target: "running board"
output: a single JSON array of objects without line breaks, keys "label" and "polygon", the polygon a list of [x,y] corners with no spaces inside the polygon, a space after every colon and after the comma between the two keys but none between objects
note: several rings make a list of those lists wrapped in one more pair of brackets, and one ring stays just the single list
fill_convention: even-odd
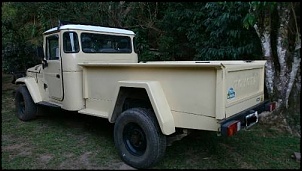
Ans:
[{"label": "running board", "polygon": [[106,112],[96,110],[92,109],[90,109],[84,108],[86,109],[79,110],[78,113],[89,115],[96,116],[104,118],[108,118],[108,113]]},{"label": "running board", "polygon": [[38,102],[37,104],[51,107],[60,108],[61,108],[61,106],[54,104],[44,101],[40,101],[42,102]]}]

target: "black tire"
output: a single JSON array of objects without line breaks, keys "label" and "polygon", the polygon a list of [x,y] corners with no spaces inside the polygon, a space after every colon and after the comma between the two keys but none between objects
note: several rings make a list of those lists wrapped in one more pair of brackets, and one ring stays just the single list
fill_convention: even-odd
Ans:
[{"label": "black tire", "polygon": [[32,120],[36,118],[37,108],[37,107],[32,98],[26,86],[24,85],[21,86],[20,85],[16,91],[15,95],[15,99],[16,113],[16,115],[20,120],[24,121],[28,121]]},{"label": "black tire", "polygon": [[114,138],[115,146],[118,150],[118,153],[122,160],[129,165],[135,168],[141,169],[142,168],[148,168],[152,166],[162,159],[165,153],[166,147],[166,136],[162,134],[162,133],[153,112],[144,108],[132,108],[123,112],[117,119],[114,128]]}]

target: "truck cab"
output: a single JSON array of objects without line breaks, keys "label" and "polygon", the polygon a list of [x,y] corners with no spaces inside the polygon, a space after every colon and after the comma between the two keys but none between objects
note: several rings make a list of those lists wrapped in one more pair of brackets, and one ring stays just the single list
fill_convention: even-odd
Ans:
[{"label": "truck cab", "polygon": [[[30,92],[42,96],[34,98],[34,102],[47,105],[54,105],[70,111],[76,111],[85,108],[85,104],[83,99],[82,86],[82,76],[83,68],[77,64],[79,63],[92,62],[90,61],[105,63],[138,63],[138,57],[134,50],[133,40],[135,35],[133,31],[123,29],[84,25],[68,24],[49,29],[43,33],[43,55],[39,54],[43,57],[43,63],[27,70],[27,75],[35,78],[38,84],[39,92],[35,91]],[[22,82],[20,79],[17,83]]]}]

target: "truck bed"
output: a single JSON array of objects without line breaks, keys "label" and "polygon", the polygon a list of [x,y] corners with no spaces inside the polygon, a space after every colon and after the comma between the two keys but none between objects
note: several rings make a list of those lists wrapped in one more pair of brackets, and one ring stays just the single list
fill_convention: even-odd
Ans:
[{"label": "truck bed", "polygon": [[82,110],[82,113],[89,114],[106,118],[112,110],[112,104],[117,91],[119,90],[118,83],[124,81],[155,81],[160,83],[172,113],[176,127],[217,131],[219,121],[226,119],[243,110],[256,105],[264,100],[263,83],[265,61],[255,61],[251,62],[237,61],[170,61],[166,62],[128,63],[109,63],[87,62],[78,63],[83,67],[83,93],[86,103],[86,109]]}]

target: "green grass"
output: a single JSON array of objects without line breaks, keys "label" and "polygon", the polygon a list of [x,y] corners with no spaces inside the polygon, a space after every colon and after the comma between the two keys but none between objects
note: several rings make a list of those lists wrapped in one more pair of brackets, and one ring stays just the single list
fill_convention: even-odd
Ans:
[{"label": "green grass", "polygon": [[289,135],[277,133],[268,128],[264,130],[260,124],[258,125],[247,131],[242,131],[231,137],[217,137],[215,133],[202,131],[196,132],[180,141],[175,142],[172,146],[167,148],[167,152],[165,160],[160,162],[161,163],[154,168],[193,169],[269,169],[298,169],[300,166],[300,162],[297,162],[290,157],[293,152],[300,152],[300,139],[297,137],[293,137]]},{"label": "green grass", "polygon": [[[2,169],[119,169],[122,163],[114,146],[113,137],[113,124],[108,123],[108,120],[79,114],[75,112],[68,112],[54,109],[48,110],[47,115],[39,117],[35,120],[28,122],[23,122],[17,119],[15,115],[13,91],[17,86],[10,84],[11,78],[7,76],[2,79],[2,107],[1,111],[2,115]],[[295,152],[300,152],[300,138],[279,132],[265,125],[259,124],[248,130],[241,131],[234,136],[230,137],[218,137],[215,132],[199,131],[193,131],[193,133],[181,140],[173,143],[172,146],[167,147],[165,156],[157,165],[152,168],[157,169],[261,169],[299,169],[301,164],[290,157]]]}]

